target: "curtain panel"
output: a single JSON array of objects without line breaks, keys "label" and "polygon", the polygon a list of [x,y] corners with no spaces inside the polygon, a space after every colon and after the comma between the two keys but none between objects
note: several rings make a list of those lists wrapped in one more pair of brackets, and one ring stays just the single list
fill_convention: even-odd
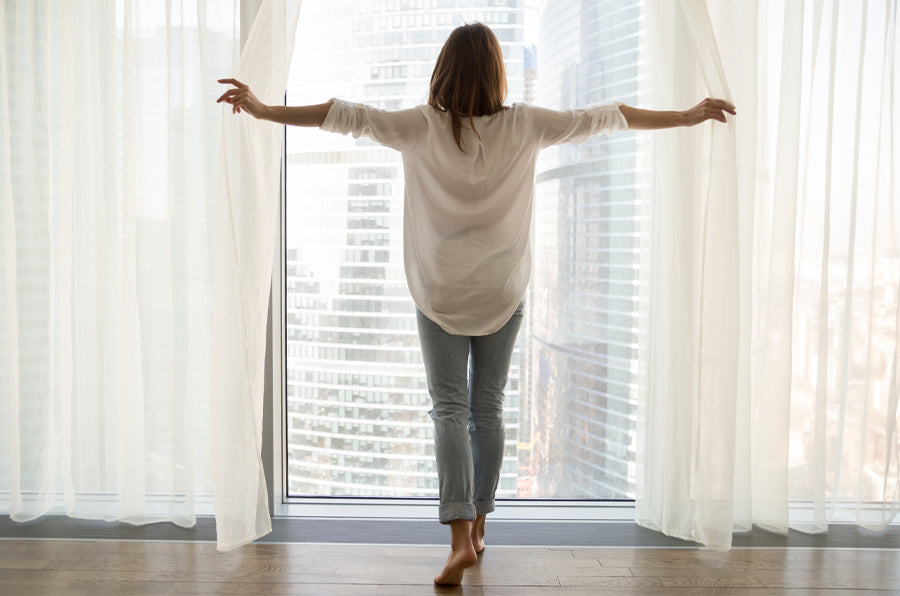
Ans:
[{"label": "curtain panel", "polygon": [[260,453],[265,322],[278,209],[282,128],[237,116],[214,102],[223,89],[216,79],[242,76],[265,102],[282,102],[300,0],[262,2],[241,53],[241,3],[119,1],[39,3],[13,0],[0,5],[0,377],[0,504],[17,521],[29,521],[61,506],[69,516],[140,524],[167,520],[188,527],[195,524],[197,507],[209,512],[214,500],[220,549],[232,548],[269,530]]},{"label": "curtain panel", "polygon": [[646,138],[650,167],[643,222],[648,232],[642,286],[648,305],[643,317],[648,343],[641,369],[644,391],[639,404],[636,520],[644,526],[716,548],[729,548],[733,531],[749,530],[753,524],[780,533],[792,528],[819,533],[838,520],[883,529],[900,510],[898,420],[900,312],[900,225],[896,179],[900,126],[892,115],[897,105],[897,3],[883,0],[860,2],[783,1],[727,3],[682,0],[646,3],[647,93],[654,107],[687,106],[703,95],[721,96],[737,104],[738,115],[726,125],[664,132]]},{"label": "curtain panel", "polygon": [[220,110],[215,104],[216,76],[229,71],[239,49],[234,11],[217,11],[205,4],[140,2],[19,2],[0,4],[0,270],[0,487],[12,519],[27,522],[61,505],[69,516],[144,523],[168,519],[182,526],[194,525],[197,504],[207,502],[212,491],[209,462],[210,303],[212,294],[211,237],[214,215]]}]

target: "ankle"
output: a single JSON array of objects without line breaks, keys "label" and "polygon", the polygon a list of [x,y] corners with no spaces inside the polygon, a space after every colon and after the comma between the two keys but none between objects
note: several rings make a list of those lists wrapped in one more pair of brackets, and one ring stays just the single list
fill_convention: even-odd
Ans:
[{"label": "ankle", "polygon": [[451,522],[451,548],[453,551],[473,549],[471,537],[472,527],[472,522],[465,520],[455,520]]},{"label": "ankle", "polygon": [[456,540],[452,540],[450,545],[451,551],[456,552],[463,552],[471,550],[474,550],[474,546],[471,535],[464,539]]}]

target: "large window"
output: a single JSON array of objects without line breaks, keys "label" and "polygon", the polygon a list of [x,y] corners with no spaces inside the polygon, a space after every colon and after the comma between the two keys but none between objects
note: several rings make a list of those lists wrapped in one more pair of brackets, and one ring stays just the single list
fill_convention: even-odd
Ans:
[{"label": "large window", "polygon": [[[414,308],[404,280],[402,253],[403,173],[399,154],[367,140],[292,128],[286,133],[285,310],[287,445],[287,493],[295,496],[437,497],[430,404],[417,339]],[[537,169],[533,237],[534,265],[526,312],[510,376],[505,407],[507,442],[498,498],[627,499],[634,495],[634,437],[638,339],[638,262],[637,153],[634,135],[621,134],[544,151]],[[638,100],[639,5],[632,0],[584,1],[468,0],[304,0],[287,94],[288,104],[318,103],[334,96],[392,110],[424,103],[435,58],[450,31],[463,22],[480,21],[490,26],[501,40],[509,83],[508,103],[524,101],[564,109]]]}]

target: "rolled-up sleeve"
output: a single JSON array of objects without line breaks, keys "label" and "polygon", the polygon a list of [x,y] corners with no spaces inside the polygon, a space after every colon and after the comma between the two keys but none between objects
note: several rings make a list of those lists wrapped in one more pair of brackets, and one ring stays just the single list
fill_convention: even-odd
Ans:
[{"label": "rolled-up sleeve", "polygon": [[628,130],[628,123],[619,108],[623,103],[619,102],[611,105],[583,109],[560,111],[537,107],[531,107],[531,116],[535,132],[539,139],[542,147],[558,144],[586,142],[592,135],[603,134],[610,134],[615,131],[622,130]]},{"label": "rolled-up sleeve", "polygon": [[403,152],[413,150],[427,129],[427,120],[418,108],[393,111],[382,110],[361,104],[333,98],[333,103],[320,129],[345,134],[351,134],[354,138],[365,137],[370,138],[383,145]]}]

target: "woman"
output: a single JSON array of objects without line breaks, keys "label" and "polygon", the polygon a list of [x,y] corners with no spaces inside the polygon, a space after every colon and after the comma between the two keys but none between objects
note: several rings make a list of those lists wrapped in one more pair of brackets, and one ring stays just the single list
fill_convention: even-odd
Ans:
[{"label": "woman", "polygon": [[432,75],[428,105],[390,112],[335,99],[319,105],[297,107],[265,106],[246,85],[229,78],[219,82],[234,85],[218,99],[232,105],[234,114],[245,110],[254,117],[288,125],[317,126],[330,131],[369,137],[402,153],[405,178],[404,247],[406,278],[417,309],[417,322],[431,401],[440,497],[439,520],[451,526],[451,554],[435,583],[460,584],[465,569],[475,564],[482,549],[486,515],[493,510],[504,448],[503,399],[511,357],[522,316],[522,301],[531,272],[530,231],[535,161],[540,149],[555,144],[585,142],[591,135],[629,129],[654,129],[694,125],[709,119],[725,122],[724,112],[736,113],[727,101],[707,99],[684,113],[640,110],[620,104],[575,111],[554,111],[521,104],[505,107],[506,79],[500,44],[489,27],[476,23],[454,29],[442,49]]}]

